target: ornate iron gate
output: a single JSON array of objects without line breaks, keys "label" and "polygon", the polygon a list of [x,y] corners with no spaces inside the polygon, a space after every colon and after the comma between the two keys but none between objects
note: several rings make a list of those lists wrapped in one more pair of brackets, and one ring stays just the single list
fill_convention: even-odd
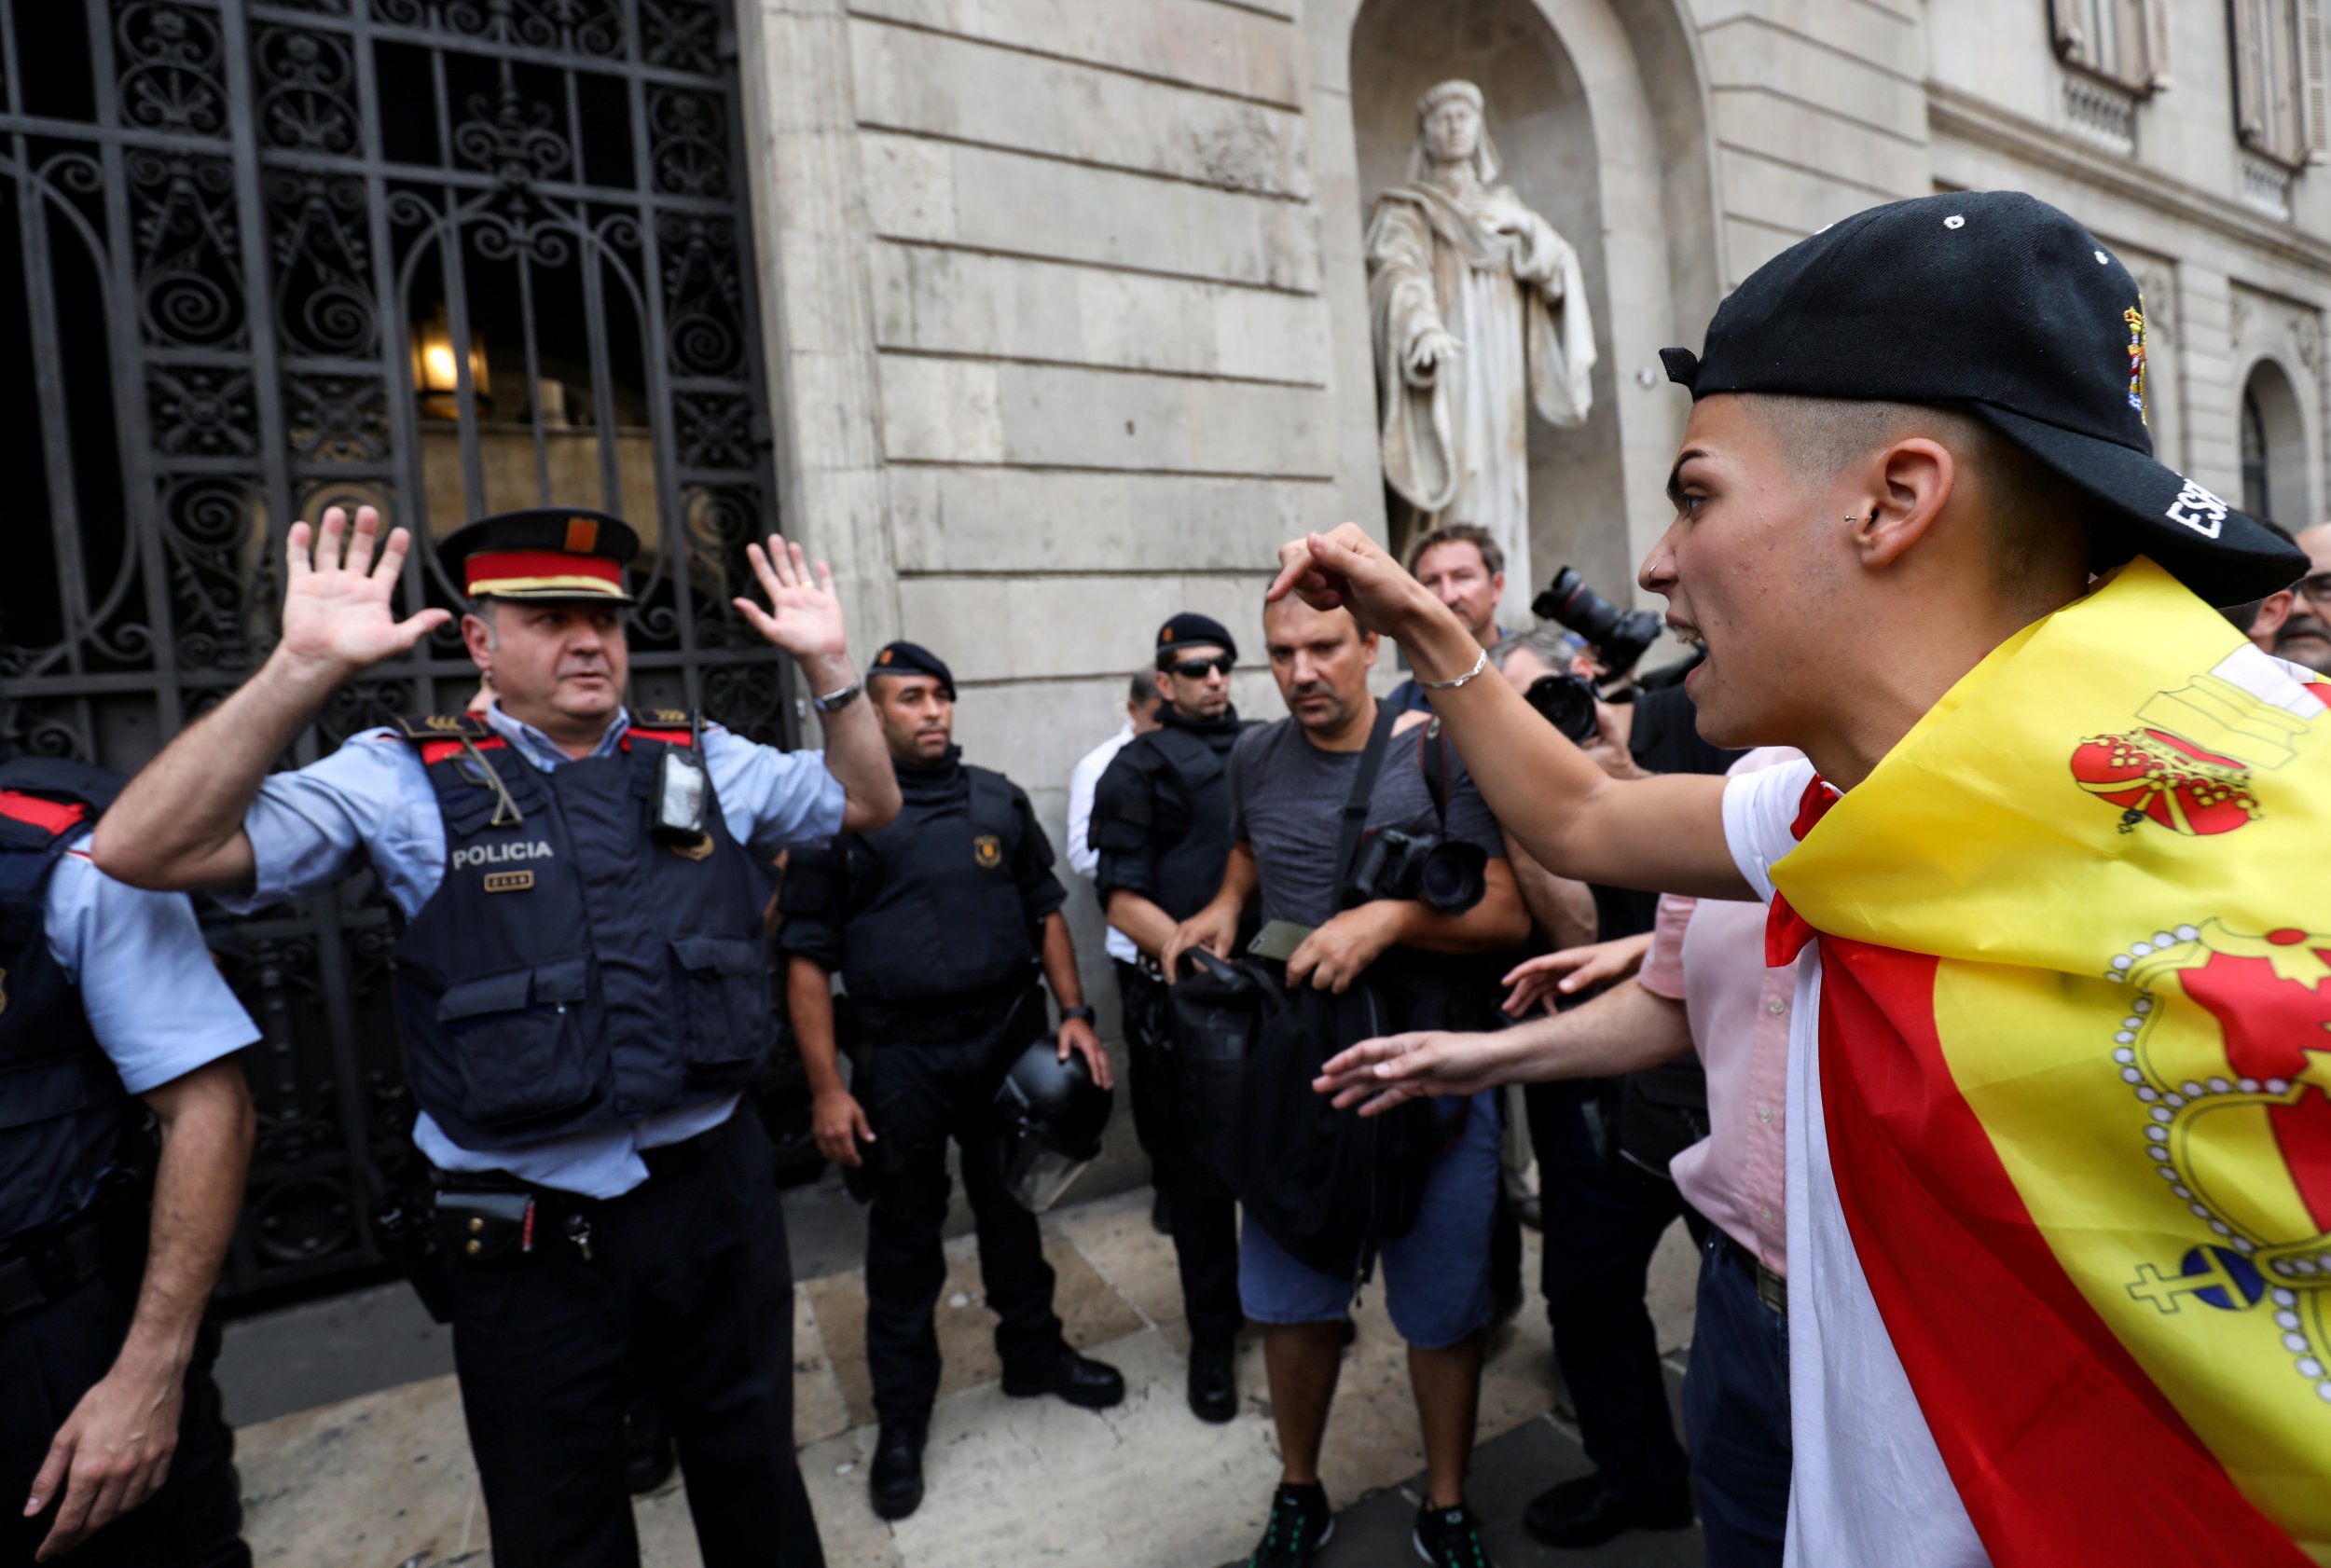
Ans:
[{"label": "ornate iron gate", "polygon": [[[748,583],[741,546],[775,522],[728,8],[706,0],[0,0],[0,364],[29,375],[35,396],[0,428],[0,468],[13,486],[0,591],[0,681],[7,738],[19,749],[132,769],[257,666],[273,639],[285,528],[330,504],[371,502],[429,541],[490,509],[559,502],[607,506],[641,526],[646,586],[630,631],[638,701],[701,705],[745,734],[782,742],[792,718],[779,667],[727,605]],[[247,1058],[263,1131],[227,1287],[240,1293],[379,1261],[366,1218],[377,1164],[393,1149],[403,1077],[390,1013],[385,911],[366,877],[330,897],[212,927],[216,951],[267,1038]],[[476,676],[451,630],[341,694],[285,761],[307,762],[389,713],[461,708]],[[407,604],[459,602],[426,547],[407,563]]]}]

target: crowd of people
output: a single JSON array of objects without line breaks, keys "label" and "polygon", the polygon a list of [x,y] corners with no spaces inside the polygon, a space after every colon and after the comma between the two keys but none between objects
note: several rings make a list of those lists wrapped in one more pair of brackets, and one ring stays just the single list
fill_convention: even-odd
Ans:
[{"label": "crowd of people", "polygon": [[[1667,371],[1693,400],[1669,486],[1676,518],[1640,571],[1689,656],[1644,668],[1645,629],[1565,575],[1537,627],[1500,626],[1506,562],[1480,528],[1428,526],[1399,562],[1356,527],[1286,543],[1260,622],[1284,718],[1240,716],[1233,631],[1193,611],[1159,625],[1124,722],[1071,777],[1067,858],[1100,896],[1124,1023],[1127,1098],[1180,1272],[1194,1419],[1237,1415],[1236,1337],[1259,1329],[1280,1469],[1251,1568],[1303,1568],[1335,1530],[1320,1470],[1355,1294],[1377,1277],[1407,1354],[1427,1469],[1414,1545],[1440,1568],[1489,1562],[1466,1490],[1487,1336],[1523,1305],[1520,1228],[1536,1223],[1558,1370],[1593,1470],[1528,1501],[1526,1532],[1558,1549],[1701,1521],[1711,1565],[2310,1561],[2331,1550],[2330,1057],[2321,1032],[2331,915],[2306,867],[2331,844],[2331,524],[2293,539],[2155,462],[2124,341],[2136,285],[2073,219],[2025,196],[1962,192],[1874,208],[1800,243],[1752,275]],[[785,753],[683,713],[627,708],[629,528],[581,508],[486,517],[436,546],[469,595],[459,627],[490,700],[367,732],[301,769],[273,766],[347,683],[448,622],[392,608],[408,541],[367,509],[291,528],[281,640],[261,669],[131,780],[30,758],[0,764],[0,1476],[21,1489],[5,1560],[217,1565],[240,1550],[202,1328],[252,1141],[237,1052],[259,1035],[204,956],[188,891],[247,911],[372,873],[395,911],[398,1017],[417,1107],[407,1260],[453,1347],[498,1563],[633,1568],[626,1424],[645,1391],[675,1443],[702,1559],[714,1568],[823,1561],[793,1444],[792,1272],[767,1138],[744,1103],[783,1013],[807,1074],[817,1144],[868,1206],[865,1339],[880,1431],[867,1481],[875,1513],[901,1520],[923,1503],[952,1168],[970,1203],[1006,1396],[1112,1407],[1124,1377],[1066,1343],[1037,1218],[1097,1151],[1117,1078],[1082,981],[1053,848],[1022,787],[954,744],[955,676],[934,650],[894,640],[860,673],[825,571],[772,538],[738,613],[800,669],[825,746]],[[1644,1290],[1652,1250],[1680,1218],[1702,1260],[1681,1433],[1673,1423]]]}]

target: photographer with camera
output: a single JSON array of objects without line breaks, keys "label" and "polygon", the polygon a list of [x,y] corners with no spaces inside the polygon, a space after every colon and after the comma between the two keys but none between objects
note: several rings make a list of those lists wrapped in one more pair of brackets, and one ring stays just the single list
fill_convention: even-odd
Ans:
[{"label": "photographer with camera", "polygon": [[[1481,958],[1516,946],[1527,927],[1497,830],[1463,766],[1428,721],[1399,716],[1367,691],[1378,642],[1342,611],[1320,612],[1291,598],[1270,606],[1263,620],[1269,659],[1292,718],[1244,735],[1230,757],[1233,845],[1219,894],[1166,942],[1162,965],[1181,984],[1180,958],[1193,948],[1227,959],[1250,901],[1266,922],[1248,952],[1283,959],[1287,1000],[1277,1031],[1258,1043],[1239,1101],[1254,1108],[1309,1094],[1305,1074],[1370,1028],[1435,1026],[1403,1020],[1482,1018]],[[1445,1100],[1405,1140],[1370,1144],[1359,1163],[1314,1161],[1315,1144],[1261,1135],[1248,1140],[1255,1167],[1234,1184],[1246,1206],[1238,1274],[1244,1316],[1266,1326],[1265,1362],[1284,1470],[1255,1561],[1259,1568],[1302,1568],[1333,1527],[1317,1466],[1340,1364],[1340,1338],[1359,1280],[1380,1258],[1392,1320],[1407,1341],[1430,1484],[1415,1526],[1419,1552],[1445,1568],[1486,1562],[1462,1492],[1477,1414],[1483,1328],[1490,1317],[1489,1232],[1498,1177],[1499,1119],[1494,1095]],[[1290,1217],[1303,1209],[1332,1211],[1355,1204],[1371,1217],[1360,1235],[1320,1235]],[[1376,1136],[1366,1124],[1311,1097],[1322,1137]],[[1340,1172],[1341,1190],[1290,1190],[1322,1167]]]}]

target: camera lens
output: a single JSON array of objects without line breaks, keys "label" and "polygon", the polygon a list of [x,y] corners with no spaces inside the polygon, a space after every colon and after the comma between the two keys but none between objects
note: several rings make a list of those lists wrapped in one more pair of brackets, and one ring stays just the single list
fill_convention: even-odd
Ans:
[{"label": "camera lens", "polygon": [[1575,632],[1594,646],[1608,675],[1615,679],[1629,670],[1662,632],[1662,619],[1647,610],[1621,612],[1601,596],[1573,569],[1565,566],[1532,602],[1533,612],[1542,619],[1552,620]]},{"label": "camera lens", "polygon": [[1444,843],[1434,848],[1424,862],[1417,897],[1428,907],[1441,914],[1454,916],[1465,914],[1477,905],[1485,895],[1486,853],[1481,846],[1468,843]]},{"label": "camera lens", "polygon": [[1524,694],[1527,703],[1574,744],[1584,745],[1594,739],[1599,732],[1593,687],[1582,678],[1568,674],[1550,674],[1538,678]]}]

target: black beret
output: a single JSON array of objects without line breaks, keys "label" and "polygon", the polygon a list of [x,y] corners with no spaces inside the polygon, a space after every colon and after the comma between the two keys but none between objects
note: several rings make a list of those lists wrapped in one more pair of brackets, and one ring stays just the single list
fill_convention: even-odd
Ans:
[{"label": "black beret", "polygon": [[623,571],[640,550],[639,537],[628,524],[607,513],[586,508],[527,508],[489,516],[454,531],[437,545],[438,557],[467,597],[531,600],[603,600],[632,604]]},{"label": "black beret", "polygon": [[1193,612],[1182,612],[1172,617],[1160,626],[1155,644],[1157,667],[1161,669],[1169,667],[1183,647],[1210,645],[1219,647],[1234,659],[1237,654],[1236,645],[1226,628],[1212,618]]},{"label": "black beret", "polygon": [[1783,252],[1754,271],[1715,313],[1702,351],[1662,350],[1667,375],[1700,397],[1733,392],[1961,406],[2098,502],[2109,520],[2095,539],[2100,567],[2145,553],[2212,605],[2244,603],[2288,586],[2308,571],[2307,557],[2222,500],[2156,460],[2149,430],[2145,311],[2136,282],[2123,265],[2072,216],[2025,193],[1954,192],[1881,205],[1840,221]]},{"label": "black beret", "polygon": [[936,677],[949,700],[955,700],[957,694],[951,671],[945,663],[932,653],[917,644],[901,640],[886,644],[876,654],[868,677],[883,676],[923,675]]}]

